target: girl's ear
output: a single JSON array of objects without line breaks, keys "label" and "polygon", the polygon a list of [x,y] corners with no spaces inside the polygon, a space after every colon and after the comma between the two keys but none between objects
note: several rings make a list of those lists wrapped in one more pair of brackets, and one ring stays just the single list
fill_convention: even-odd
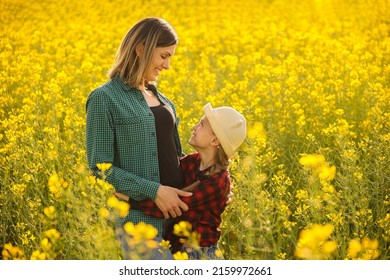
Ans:
[{"label": "girl's ear", "polygon": [[211,143],[212,146],[216,147],[220,146],[220,143],[217,137],[214,137]]},{"label": "girl's ear", "polygon": [[141,44],[140,44],[136,46],[136,52],[138,57],[141,57],[143,53],[144,46]]}]

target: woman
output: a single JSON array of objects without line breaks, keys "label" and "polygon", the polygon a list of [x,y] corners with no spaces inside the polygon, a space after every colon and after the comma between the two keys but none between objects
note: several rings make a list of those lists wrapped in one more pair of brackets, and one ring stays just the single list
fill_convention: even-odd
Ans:
[{"label": "woman", "polygon": [[[223,258],[218,246],[218,242],[221,234],[219,227],[222,221],[221,216],[226,206],[231,180],[228,170],[230,161],[235,157],[235,150],[242,144],[246,137],[246,120],[241,114],[231,107],[219,107],[214,109],[209,103],[203,107],[205,114],[193,128],[193,133],[188,143],[198,151],[181,158],[181,167],[185,180],[186,190],[193,192],[193,196],[183,198],[190,209],[169,223],[164,239],[169,240],[172,245],[172,253],[180,250],[188,253],[190,259],[212,259]],[[187,221],[191,224],[192,230],[200,234],[199,247],[194,247],[190,244],[181,244],[180,237],[173,235],[172,226],[180,221]],[[163,218],[163,214],[151,200],[141,201],[128,200],[132,209],[142,209],[145,214]]]},{"label": "woman", "polygon": [[[178,133],[178,121],[174,104],[156,89],[156,82],[160,72],[170,68],[170,59],[174,55],[178,40],[177,35],[172,27],[165,20],[158,18],[145,18],[134,25],[126,34],[116,54],[115,61],[109,72],[109,81],[92,91],[88,97],[86,104],[87,117],[86,122],[86,142],[88,162],[89,167],[96,176],[100,176],[96,163],[112,163],[112,168],[107,173],[106,180],[113,185],[116,191],[124,194],[135,200],[141,200],[152,199],[165,216],[177,217],[189,208],[179,197],[191,196],[192,194],[176,188],[183,185],[179,161],[182,151]],[[140,210],[131,210],[127,217],[118,221],[119,228],[129,221],[135,224],[141,222],[153,225],[158,231],[158,240],[162,237],[163,219],[146,215]],[[131,249],[124,241],[122,230],[119,235],[125,259]],[[156,248],[153,255],[144,257],[150,259],[159,259],[164,258]]]}]

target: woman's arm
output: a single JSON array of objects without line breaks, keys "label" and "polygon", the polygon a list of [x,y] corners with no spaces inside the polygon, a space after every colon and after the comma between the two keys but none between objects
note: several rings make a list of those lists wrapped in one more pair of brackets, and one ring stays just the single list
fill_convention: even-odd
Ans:
[{"label": "woman's arm", "polygon": [[[229,200],[230,184],[230,178],[227,172],[223,172],[200,181],[195,182],[189,186],[185,187],[186,190],[192,189],[193,193],[192,197],[182,197],[182,201],[187,205],[189,209],[203,211],[215,208],[224,208]],[[134,201],[135,209],[140,210],[146,215],[148,215],[160,218],[168,218],[169,216],[164,215],[152,200]],[[129,202],[129,197],[119,193],[115,193],[119,197]],[[133,202],[130,199],[130,208]]]},{"label": "woman's arm", "polygon": [[[104,91],[96,90],[89,95],[86,105],[86,143],[88,163],[90,169],[97,178],[102,178],[102,174],[96,165],[100,163],[109,163],[113,164],[115,151],[114,144],[114,121],[108,109],[108,101]],[[138,200],[150,198],[155,199],[160,183],[150,181],[140,177],[132,173],[112,165],[110,169],[105,172],[106,175],[105,180],[114,186],[116,190]]]},{"label": "woman's arm", "polygon": [[[148,215],[153,216],[159,218],[169,218],[169,214],[168,216],[164,215],[164,214],[157,205],[156,203],[149,199],[148,200],[136,201],[130,199],[130,197],[124,194],[118,192],[114,192],[114,195],[121,199],[130,203],[130,207],[134,209],[141,210],[142,210],[145,215]],[[200,184],[200,181],[197,181],[192,184],[188,186],[180,190],[182,191],[191,192],[194,188]],[[169,213],[171,217],[181,216],[179,215],[174,216],[170,213]]]}]

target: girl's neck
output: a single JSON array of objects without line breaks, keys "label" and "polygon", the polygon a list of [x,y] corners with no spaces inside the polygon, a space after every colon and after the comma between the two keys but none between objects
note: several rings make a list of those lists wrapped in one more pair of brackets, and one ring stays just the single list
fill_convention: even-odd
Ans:
[{"label": "girl's neck", "polygon": [[215,155],[216,154],[212,151],[198,151],[201,161],[200,160],[199,170],[202,171],[216,164]]}]

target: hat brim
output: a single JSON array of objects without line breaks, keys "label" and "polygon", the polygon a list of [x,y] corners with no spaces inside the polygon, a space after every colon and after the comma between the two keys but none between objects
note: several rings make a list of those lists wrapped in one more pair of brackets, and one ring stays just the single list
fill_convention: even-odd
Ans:
[{"label": "hat brim", "polygon": [[227,156],[231,159],[235,158],[236,155],[231,143],[223,130],[216,120],[215,113],[212,112],[212,107],[210,103],[207,103],[203,108],[204,113],[208,120],[214,133],[217,137],[221,145]]}]

